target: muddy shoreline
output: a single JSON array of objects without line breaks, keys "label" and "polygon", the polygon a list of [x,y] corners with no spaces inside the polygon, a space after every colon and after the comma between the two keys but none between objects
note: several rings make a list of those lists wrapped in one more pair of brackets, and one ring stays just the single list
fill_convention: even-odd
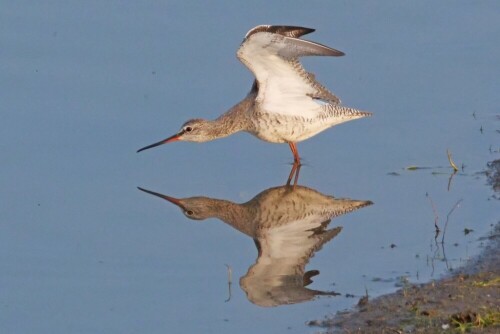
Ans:
[{"label": "muddy shoreline", "polygon": [[[488,235],[477,240],[486,244],[483,252],[477,257],[469,261],[464,267],[457,269],[454,273],[439,280],[423,284],[411,284],[391,294],[381,296],[372,300],[366,297],[362,297],[354,310],[339,312],[334,316],[319,320],[308,321],[308,325],[320,332],[333,333],[500,333],[500,220]],[[488,181],[496,193],[493,198],[497,198],[500,187],[500,159],[488,164],[488,169],[485,173]]]},{"label": "muddy shoreline", "polygon": [[500,239],[500,224],[496,225],[490,236],[484,238],[489,240],[483,253],[464,267],[456,271],[453,275],[434,282],[411,285],[391,294],[382,296],[372,300],[362,299],[354,311],[340,312],[331,318],[310,321],[308,326],[321,327],[326,333],[441,333],[466,331],[472,333],[498,333],[500,329],[499,317],[500,311],[499,301],[500,297],[500,259],[499,255]]}]

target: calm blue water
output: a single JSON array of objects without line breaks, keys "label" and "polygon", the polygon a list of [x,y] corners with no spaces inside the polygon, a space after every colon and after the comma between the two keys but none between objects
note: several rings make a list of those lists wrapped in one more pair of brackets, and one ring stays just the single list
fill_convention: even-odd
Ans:
[{"label": "calm blue water", "polygon": [[[117,1],[49,2],[2,2],[0,14],[0,95],[2,119],[0,123],[0,195],[0,331],[6,333],[255,333],[314,332],[304,323],[353,306],[366,289],[371,296],[393,291],[400,276],[416,283],[436,279],[481,251],[480,237],[486,235],[499,217],[498,203],[480,172],[490,160],[499,159],[498,111],[500,84],[500,5],[494,1],[474,2],[319,2],[282,7],[279,3],[218,4],[173,2],[125,4]],[[216,219],[189,221],[176,206],[136,190],[138,186],[176,197],[204,196],[243,203],[265,190],[285,183],[293,159],[287,146],[264,143],[245,133],[205,144],[175,143],[137,154],[137,149],[175,133],[186,119],[195,117],[214,118],[245,96],[254,79],[234,54],[246,31],[260,23],[301,25],[318,29],[307,38],[346,52],[345,58],[305,58],[304,65],[349,106],[373,112],[374,117],[343,124],[297,145],[305,163],[298,183],[326,195],[373,201],[373,205],[333,219],[328,228],[343,227],[342,232],[315,254],[305,269],[321,271],[309,288],[343,294],[298,304],[268,308],[251,303],[238,281],[256,261],[258,251],[252,239]],[[434,243],[434,205],[441,229],[449,212],[461,200],[449,218],[443,253]],[[450,150],[456,163],[466,167],[451,180],[446,150]],[[227,264],[232,268],[232,295],[228,303]],[[403,169],[413,165],[436,168],[412,171]],[[464,227],[475,231],[464,236]]]}]

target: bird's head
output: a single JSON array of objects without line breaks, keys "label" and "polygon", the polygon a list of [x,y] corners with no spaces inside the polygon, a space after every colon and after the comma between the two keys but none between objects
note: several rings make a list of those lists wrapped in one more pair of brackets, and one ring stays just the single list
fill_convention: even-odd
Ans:
[{"label": "bird's head", "polygon": [[158,142],[144,147],[138,150],[138,152],[168,143],[176,141],[205,142],[214,139],[214,135],[210,130],[210,121],[202,119],[191,119],[184,123],[181,128],[176,134]]},{"label": "bird's head", "polygon": [[203,220],[214,216],[213,210],[210,204],[211,199],[204,197],[177,198],[165,195],[142,188],[138,187],[139,190],[164,199],[180,208],[185,216],[190,219],[195,220]]}]

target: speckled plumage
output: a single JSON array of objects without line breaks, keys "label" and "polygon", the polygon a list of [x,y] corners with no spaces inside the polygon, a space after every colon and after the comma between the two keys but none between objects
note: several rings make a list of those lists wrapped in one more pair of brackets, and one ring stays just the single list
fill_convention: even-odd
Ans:
[{"label": "speckled plumage", "polygon": [[185,123],[177,134],[157,143],[144,147],[140,151],[176,140],[203,142],[225,137],[240,131],[245,131],[265,141],[276,143],[289,143],[296,162],[300,162],[295,143],[305,140],[335,125],[371,115],[372,114],[340,105],[340,99],[318,82],[313,74],[306,71],[298,60],[304,56],[342,56],[344,53],[321,44],[298,38],[314,31],[314,29],[291,26],[277,26],[261,25],[250,30],[246,35],[237,52],[237,57],[255,76],[255,80],[249,93],[244,99],[218,118],[214,120],[193,119]]}]

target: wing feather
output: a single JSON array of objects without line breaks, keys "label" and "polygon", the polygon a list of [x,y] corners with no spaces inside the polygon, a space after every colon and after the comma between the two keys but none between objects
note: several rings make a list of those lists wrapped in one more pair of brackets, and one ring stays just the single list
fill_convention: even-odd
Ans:
[{"label": "wing feather", "polygon": [[321,44],[296,38],[313,31],[307,28],[284,26],[258,26],[248,32],[237,53],[237,57],[252,71],[256,78],[257,84],[253,86],[259,88],[256,100],[266,111],[288,115],[310,117],[314,117],[318,111],[318,105],[313,99],[321,99],[333,104],[337,104],[341,101],[331,92],[315,80],[314,75],[305,71],[297,58],[304,56],[342,56],[342,52]]},{"label": "wing feather", "polygon": [[267,25],[259,25],[252,29],[246,34],[245,38],[247,38],[253,34],[260,32],[267,32],[279,34],[284,36],[293,37],[297,38],[298,37],[311,33],[315,31],[315,29],[308,28],[295,26],[289,26]]},{"label": "wing feather", "polygon": [[318,43],[291,37],[286,37],[285,35],[284,39],[285,47],[279,51],[279,55],[285,58],[292,58],[304,56],[344,56],[345,54],[340,51]]}]

